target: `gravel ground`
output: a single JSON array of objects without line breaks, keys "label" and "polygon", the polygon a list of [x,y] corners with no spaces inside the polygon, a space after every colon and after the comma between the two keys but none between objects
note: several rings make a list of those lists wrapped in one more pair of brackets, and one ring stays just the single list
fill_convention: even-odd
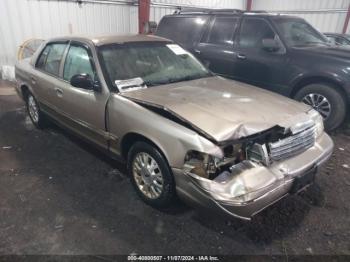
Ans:
[{"label": "gravel ground", "polygon": [[8,83],[1,82],[0,87],[0,254],[177,254],[258,254],[290,256],[303,254],[308,255],[350,255],[350,119],[345,123],[343,127],[332,135],[335,143],[335,151],[329,162],[320,171],[315,184],[306,192],[299,195],[288,197],[259,214],[250,222],[231,220],[190,208],[181,203],[165,211],[156,210],[144,204],[136,195],[126,175],[124,166],[114,162],[73,136],[53,125],[46,130],[38,130],[33,127],[25,113],[23,102],[14,93]]}]

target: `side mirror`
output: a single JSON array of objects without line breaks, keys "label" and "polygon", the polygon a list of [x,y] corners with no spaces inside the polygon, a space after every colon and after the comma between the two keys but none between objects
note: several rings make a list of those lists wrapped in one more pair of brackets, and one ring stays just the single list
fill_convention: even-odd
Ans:
[{"label": "side mirror", "polygon": [[90,75],[88,74],[79,74],[75,75],[71,78],[70,83],[72,86],[84,89],[90,90],[94,90],[98,91],[100,88],[98,81],[94,81]]},{"label": "side mirror", "polygon": [[270,52],[274,52],[278,51],[281,47],[278,41],[274,39],[270,39],[271,38],[267,39],[263,39],[262,42],[262,48],[267,51]]}]

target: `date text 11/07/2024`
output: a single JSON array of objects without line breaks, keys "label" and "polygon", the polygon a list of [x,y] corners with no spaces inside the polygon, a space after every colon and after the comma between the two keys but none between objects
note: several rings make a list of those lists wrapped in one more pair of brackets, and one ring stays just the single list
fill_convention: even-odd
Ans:
[{"label": "date text 11/07/2024", "polygon": [[147,256],[131,255],[129,256],[128,257],[128,261],[218,261],[220,260],[219,257],[215,256],[209,256],[205,255],[201,256]]}]

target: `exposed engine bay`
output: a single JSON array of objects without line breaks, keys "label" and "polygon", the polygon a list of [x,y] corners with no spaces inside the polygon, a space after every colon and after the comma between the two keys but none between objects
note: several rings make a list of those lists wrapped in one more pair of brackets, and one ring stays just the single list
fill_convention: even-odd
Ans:
[{"label": "exposed engine bay", "polygon": [[260,165],[268,166],[274,161],[279,161],[297,154],[308,149],[314,145],[316,137],[315,135],[316,127],[314,122],[311,121],[307,123],[303,123],[302,127],[297,130],[287,129],[277,126],[260,134],[246,138],[231,144],[224,145],[222,149],[224,157],[220,159],[213,156],[195,151],[188,152],[185,158],[185,169],[189,172],[210,180],[214,179],[224,172],[234,172],[238,164],[246,160],[247,160]]}]

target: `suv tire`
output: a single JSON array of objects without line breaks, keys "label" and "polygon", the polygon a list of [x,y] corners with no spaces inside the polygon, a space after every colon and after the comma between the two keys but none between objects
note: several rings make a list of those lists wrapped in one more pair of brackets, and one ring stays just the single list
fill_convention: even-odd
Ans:
[{"label": "suv tire", "polygon": [[[329,131],[333,130],[340,126],[344,120],[346,115],[346,102],[343,97],[341,93],[333,86],[327,83],[314,83],[316,84],[311,84],[304,87],[298,91],[294,98],[295,99],[301,102],[303,102],[311,106],[318,111],[322,110],[323,114],[321,114],[324,118],[324,125],[326,130]],[[328,110],[328,115],[324,113]],[[328,102],[329,106],[326,106]],[[325,109],[329,108],[329,110]]]},{"label": "suv tire", "polygon": [[143,201],[152,206],[158,208],[163,208],[169,206],[175,198],[175,182],[171,171],[166,160],[156,147],[144,142],[136,142],[131,148],[128,154],[128,159],[127,164],[128,170],[132,183],[135,188],[137,193]]}]

